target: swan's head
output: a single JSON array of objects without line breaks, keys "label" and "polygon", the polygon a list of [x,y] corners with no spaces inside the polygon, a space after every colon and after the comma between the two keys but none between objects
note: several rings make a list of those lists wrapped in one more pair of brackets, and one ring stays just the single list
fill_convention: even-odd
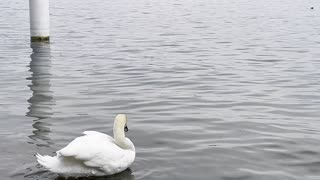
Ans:
[{"label": "swan's head", "polygon": [[124,128],[123,130],[126,132],[128,132],[127,122],[127,118],[125,114],[118,114],[115,118],[115,124],[114,124],[116,128]]}]

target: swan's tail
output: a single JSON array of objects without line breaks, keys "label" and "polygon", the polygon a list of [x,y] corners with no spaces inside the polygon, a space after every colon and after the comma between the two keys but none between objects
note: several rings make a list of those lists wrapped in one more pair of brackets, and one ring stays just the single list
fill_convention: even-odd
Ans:
[{"label": "swan's tail", "polygon": [[37,153],[36,155],[37,161],[40,164],[46,168],[46,169],[51,170],[55,168],[59,163],[58,159],[56,158],[58,157],[53,157],[46,155],[43,156]]}]

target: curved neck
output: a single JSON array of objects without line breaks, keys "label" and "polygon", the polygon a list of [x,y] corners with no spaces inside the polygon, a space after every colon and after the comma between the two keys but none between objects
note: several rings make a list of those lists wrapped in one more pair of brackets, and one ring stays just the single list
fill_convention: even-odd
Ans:
[{"label": "curved neck", "polygon": [[119,121],[115,121],[114,123],[113,132],[115,143],[122,148],[125,149],[127,148],[125,137],[124,128],[125,125],[120,123]]}]

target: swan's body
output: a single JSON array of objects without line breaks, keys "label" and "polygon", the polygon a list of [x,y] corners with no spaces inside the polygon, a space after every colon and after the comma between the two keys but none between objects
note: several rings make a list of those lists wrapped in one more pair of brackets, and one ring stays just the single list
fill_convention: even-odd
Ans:
[{"label": "swan's body", "polygon": [[124,132],[127,127],[126,125],[127,121],[125,115],[120,114],[116,117],[113,128],[114,138],[102,133],[94,131],[85,131],[83,136],[81,136],[75,139],[65,147],[55,153],[58,154],[54,157],[48,156],[43,156],[39,154],[36,155],[38,163],[40,164],[52,172],[67,176],[99,176],[116,174],[125,170],[131,165],[135,158],[135,148],[130,139],[126,138]]}]

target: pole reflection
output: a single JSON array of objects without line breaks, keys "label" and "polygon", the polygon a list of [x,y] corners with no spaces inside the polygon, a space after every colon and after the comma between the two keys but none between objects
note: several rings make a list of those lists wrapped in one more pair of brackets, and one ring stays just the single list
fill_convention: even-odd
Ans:
[{"label": "pole reflection", "polygon": [[26,115],[35,118],[32,126],[35,130],[33,131],[33,135],[28,136],[35,141],[34,143],[39,146],[48,146],[53,143],[49,137],[51,123],[45,122],[53,116],[52,107],[55,103],[53,96],[53,93],[50,89],[51,85],[50,80],[52,75],[50,73],[51,66],[50,53],[50,43],[45,43],[35,42],[30,44],[33,50],[29,67],[32,74],[30,78],[27,78],[32,81],[29,87],[32,92],[32,95],[28,101],[30,105],[28,108],[29,110]]}]

